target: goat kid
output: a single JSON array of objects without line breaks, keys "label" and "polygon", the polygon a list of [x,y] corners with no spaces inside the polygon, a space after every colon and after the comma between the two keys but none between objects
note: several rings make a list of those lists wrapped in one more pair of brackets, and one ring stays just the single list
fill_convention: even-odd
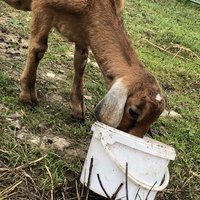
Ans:
[{"label": "goat kid", "polygon": [[165,107],[165,100],[160,87],[155,77],[143,67],[131,45],[121,21],[120,13],[125,0],[46,0],[2,0],[15,8],[27,11],[32,11],[32,15],[30,39],[27,61],[23,72],[20,79],[21,92],[20,93],[20,100],[26,103],[33,104],[37,103],[36,80],[37,67],[44,54],[47,49],[47,43],[50,30],[54,27],[64,36],[75,43],[74,64],[75,73],[71,93],[72,115],[79,119],[84,120],[85,116],[85,112],[83,86],[83,77],[88,55],[88,47],[90,47],[101,70],[105,80],[106,87],[108,91],[104,98],[97,106],[95,110],[95,115],[98,120],[106,124],[139,137],[143,137],[153,123],[163,111]]}]

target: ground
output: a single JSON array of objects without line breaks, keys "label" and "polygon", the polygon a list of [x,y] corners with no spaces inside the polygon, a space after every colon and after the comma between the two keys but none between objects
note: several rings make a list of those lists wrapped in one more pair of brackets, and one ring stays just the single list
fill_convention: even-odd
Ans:
[{"label": "ground", "polygon": [[[52,29],[49,41],[49,48],[38,69],[37,86],[39,104],[34,108],[22,105],[18,100],[19,86],[19,78],[25,62],[27,53],[31,14],[17,11],[0,2],[0,109],[0,199],[87,199],[102,200],[103,198],[82,187],[79,179],[92,134],[90,129],[95,120],[93,112],[95,106],[102,98],[106,92],[101,74],[91,52],[89,58],[85,79],[86,123],[81,123],[71,117],[70,90],[73,74],[73,54],[74,46]],[[199,124],[200,119],[199,96],[200,83],[199,58],[200,42],[199,6],[183,1],[174,1],[168,2],[162,1],[158,2],[154,1],[127,1],[125,9],[123,13],[125,26],[131,41],[144,65],[156,76],[161,84],[167,98],[167,110],[177,112],[180,117],[161,117],[152,127],[155,139],[174,147],[177,155],[175,161],[171,161],[169,167],[171,176],[169,186],[162,192],[158,193],[157,200],[183,200],[198,200],[200,196],[200,156],[200,147]]]}]

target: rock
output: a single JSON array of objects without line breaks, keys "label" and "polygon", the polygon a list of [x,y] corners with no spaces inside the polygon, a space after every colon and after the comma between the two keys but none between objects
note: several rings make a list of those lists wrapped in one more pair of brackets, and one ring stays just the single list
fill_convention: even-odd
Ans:
[{"label": "rock", "polygon": [[54,93],[51,97],[51,98],[53,101],[57,101],[62,102],[63,100],[62,96],[55,94]]},{"label": "rock", "polygon": [[99,67],[97,63],[95,62],[90,63],[93,65],[91,66],[98,68]]},{"label": "rock", "polygon": [[63,138],[62,138],[55,136],[52,141],[53,141],[52,146],[53,149],[56,149],[62,151],[66,148],[70,146],[70,143],[68,142]]},{"label": "rock", "polygon": [[182,116],[178,113],[172,110],[173,111],[169,111],[165,110],[164,111],[161,115],[161,117],[165,117],[169,116],[170,117],[177,117],[182,118]]},{"label": "rock", "polygon": [[47,72],[46,76],[47,74],[47,77],[51,78],[55,78],[56,75],[52,72]]},{"label": "rock", "polygon": [[61,69],[60,68],[59,73],[64,74],[65,74],[65,71]]},{"label": "rock", "polygon": [[92,96],[90,96],[84,95],[84,98],[88,100],[92,100]]},{"label": "rock", "polygon": [[67,55],[69,60],[73,60],[74,58],[74,54],[72,52],[68,52]]},{"label": "rock", "polygon": [[91,61],[91,59],[89,58],[87,58],[87,63],[90,63]]},{"label": "rock", "polygon": [[28,139],[28,140],[31,144],[35,146],[39,146],[41,142],[41,138],[38,136],[33,136]]},{"label": "rock", "polygon": [[169,112],[169,116],[175,117],[179,117],[182,118],[182,116],[178,113],[172,110],[172,111]]},{"label": "rock", "polygon": [[160,117],[164,117],[168,116],[168,113],[170,113],[166,110],[164,110],[160,116]]},{"label": "rock", "polygon": [[42,150],[45,150],[46,148],[44,142],[45,141],[42,141],[41,137],[37,136],[33,136],[31,137],[27,140],[32,146],[36,146]]},{"label": "rock", "polygon": [[[22,126],[20,130],[16,133],[16,137],[20,142],[24,143],[24,141],[29,144],[30,144],[30,146],[34,147],[36,146],[43,151],[48,151],[49,149],[60,150],[58,151],[63,151],[67,148],[71,146],[71,143],[69,139],[67,137],[66,139],[62,137],[56,136],[55,136],[53,131],[51,128],[47,129],[41,124],[40,126],[42,131],[41,135],[36,135],[31,132],[24,126]],[[67,150],[68,152],[68,149]]]},{"label": "rock", "polygon": [[46,136],[46,135],[42,137],[35,135],[32,134],[27,132],[22,132],[18,134],[17,135],[17,139],[24,140],[27,142],[32,146],[38,146],[41,150],[52,149],[63,151],[66,148],[70,146],[70,142],[63,138],[57,136],[49,135]]}]

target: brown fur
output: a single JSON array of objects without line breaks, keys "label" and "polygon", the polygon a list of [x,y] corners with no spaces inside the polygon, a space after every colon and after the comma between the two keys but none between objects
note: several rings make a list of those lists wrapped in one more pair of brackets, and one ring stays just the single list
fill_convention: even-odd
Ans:
[{"label": "brown fur", "polygon": [[[47,43],[49,32],[54,26],[64,37],[75,43],[75,47],[74,66],[75,72],[71,95],[72,107],[72,115],[77,118],[84,119],[85,111],[83,96],[83,76],[88,54],[88,47],[90,47],[101,70],[104,76],[108,93],[105,100],[104,98],[97,107],[96,112],[97,119],[109,125],[113,126],[136,136],[143,137],[148,130],[151,124],[157,119],[164,109],[165,105],[165,101],[158,83],[151,73],[146,70],[141,64],[135,52],[132,48],[121,21],[120,12],[124,4],[124,0],[34,0],[2,0],[15,8],[19,9],[32,11],[32,19],[30,41],[26,65],[20,79],[21,91],[20,96],[20,100],[26,103],[33,104],[37,102],[37,95],[35,87],[37,67],[47,48]],[[123,97],[114,90],[114,95],[118,98],[125,98],[124,104],[119,103],[118,99],[113,99],[109,92],[112,87],[116,88],[113,86],[122,87],[120,91],[124,88],[125,90]],[[102,108],[105,104],[106,100],[108,100],[107,104],[112,112],[107,114]],[[130,109],[135,110],[139,116],[130,116]],[[157,93],[163,98],[160,101],[156,100]],[[115,113],[118,109],[123,111],[115,117]],[[112,123],[108,122],[110,117]],[[115,105],[111,104],[116,101]]]}]

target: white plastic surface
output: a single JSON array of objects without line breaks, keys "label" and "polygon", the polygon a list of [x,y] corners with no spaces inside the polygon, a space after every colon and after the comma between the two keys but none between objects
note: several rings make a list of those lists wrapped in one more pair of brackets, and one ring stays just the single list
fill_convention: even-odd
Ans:
[{"label": "white plastic surface", "polygon": [[[121,183],[124,184],[118,193],[116,200],[117,199],[126,200],[126,194],[128,190],[129,199],[144,200],[148,194],[148,200],[152,200],[155,198],[157,191],[163,190],[167,185],[169,180],[168,165],[169,161],[175,159],[175,152],[173,148],[155,140],[146,137],[142,139],[128,134],[110,127],[99,122],[97,122],[92,126],[93,136],[81,175],[81,182],[86,185],[88,180],[90,163],[93,157],[93,164],[90,181],[90,189],[99,194],[106,197],[101,185],[97,177],[97,174],[100,178],[103,186],[110,197],[114,194]],[[162,182],[163,176],[166,179]],[[126,170],[126,165],[128,169]]]}]

